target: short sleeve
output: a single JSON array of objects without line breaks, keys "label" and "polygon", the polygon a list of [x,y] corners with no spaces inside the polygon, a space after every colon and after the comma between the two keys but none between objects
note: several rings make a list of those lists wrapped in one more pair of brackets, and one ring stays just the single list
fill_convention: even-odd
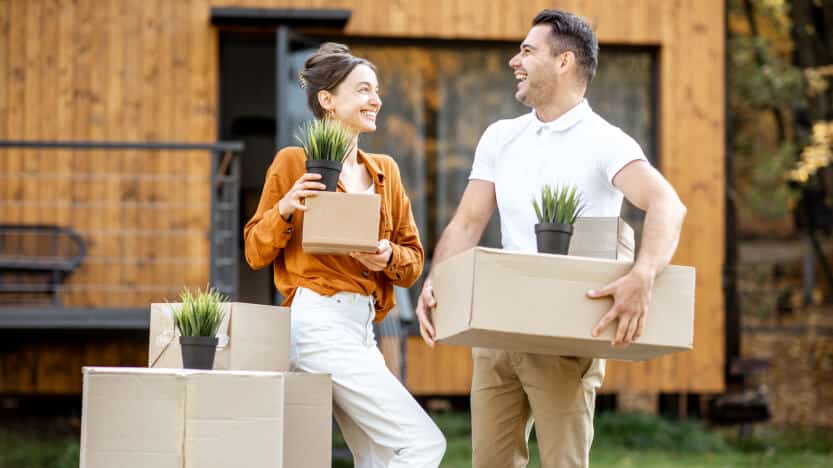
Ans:
[{"label": "short sleeve", "polygon": [[469,180],[476,179],[491,182],[495,182],[495,168],[499,146],[498,129],[496,123],[489,126],[485,131],[481,137],[476,148],[474,160]]},{"label": "short sleeve", "polygon": [[613,187],[613,178],[626,166],[632,162],[641,160],[648,161],[639,144],[631,137],[618,129],[616,131],[616,138],[611,139],[613,144],[608,147],[603,156],[602,167],[605,173],[607,182]]}]

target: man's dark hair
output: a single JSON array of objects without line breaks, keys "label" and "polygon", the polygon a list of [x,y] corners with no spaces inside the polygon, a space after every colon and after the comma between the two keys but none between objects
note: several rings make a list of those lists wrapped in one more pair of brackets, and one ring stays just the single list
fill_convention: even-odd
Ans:
[{"label": "man's dark hair", "polygon": [[552,9],[548,9],[540,12],[531,23],[535,26],[543,24],[550,25],[551,29],[551,48],[554,55],[560,54],[566,51],[571,51],[575,54],[577,62],[585,77],[588,86],[595,75],[598,63],[598,44],[596,36],[590,25],[582,18],[571,13]]}]

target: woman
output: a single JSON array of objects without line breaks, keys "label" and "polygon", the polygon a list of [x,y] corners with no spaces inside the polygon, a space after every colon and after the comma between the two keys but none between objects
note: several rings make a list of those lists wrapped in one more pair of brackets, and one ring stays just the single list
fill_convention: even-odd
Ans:
[{"label": "woman", "polygon": [[[302,148],[290,147],[279,151],[268,171],[257,212],[244,228],[246,260],[256,270],[273,263],[275,284],[291,307],[291,363],[296,370],[332,374],[333,383],[334,416],[354,457],[355,467],[438,467],[445,450],[445,439],[434,423],[388,369],[376,345],[371,322],[381,320],[394,305],[394,285],[410,287],[422,272],[424,256],[408,198],[402,185],[398,167],[390,156],[365,153],[355,144],[344,162],[338,185],[338,191],[358,193],[369,192],[381,195],[380,243],[376,253],[354,253],[349,256],[307,255],[301,249],[301,231],[305,199],[325,188],[318,174],[305,174],[305,157]],[[327,42],[307,61],[299,79],[307,94],[309,107],[317,119],[336,119],[350,130],[356,143],[360,134],[375,131],[377,114],[381,107],[375,68],[369,61],[352,56],[346,46]]]}]

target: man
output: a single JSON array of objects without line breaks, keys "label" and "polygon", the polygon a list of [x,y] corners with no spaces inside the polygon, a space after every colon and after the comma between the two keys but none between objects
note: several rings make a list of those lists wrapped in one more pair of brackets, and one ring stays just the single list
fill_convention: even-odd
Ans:
[{"label": "man", "polygon": [[[593,30],[583,19],[563,11],[543,10],[533,21],[533,26],[509,65],[518,81],[515,98],[533,109],[530,114],[492,124],[483,134],[477,148],[470,180],[456,213],[435,249],[434,262],[438,263],[477,244],[496,207],[500,213],[502,245],[507,250],[536,252],[536,243],[533,226],[537,222],[530,202],[544,184],[576,184],[587,204],[584,216],[619,216],[623,196],[646,212],[640,253],[630,272],[613,282],[587,294],[592,298],[613,297],[613,306],[592,331],[594,337],[610,326],[616,328],[612,346],[626,346],[642,335],[654,279],[669,262],[677,246],[686,209],[669,183],[648,163],[637,142],[593,112],[584,96],[597,68],[598,44]],[[594,394],[603,381],[604,362],[599,359],[548,356],[488,349],[473,349],[474,373],[471,392],[473,461],[474,468],[526,467],[528,459],[528,438],[534,419],[543,467],[588,466],[593,433]],[[423,339],[433,347],[435,334],[428,311],[436,306],[430,275],[418,300],[417,314]]]}]

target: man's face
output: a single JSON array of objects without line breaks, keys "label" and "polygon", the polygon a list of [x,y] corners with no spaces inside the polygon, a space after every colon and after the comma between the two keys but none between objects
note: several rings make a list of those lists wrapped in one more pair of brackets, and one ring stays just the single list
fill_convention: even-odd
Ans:
[{"label": "man's face", "polygon": [[520,47],[520,51],[509,61],[509,65],[513,70],[517,80],[516,99],[523,104],[530,107],[535,107],[550,100],[557,94],[561,80],[567,71],[564,54],[556,56],[552,54],[550,35],[551,28],[547,25],[535,25],[529,32]]}]

